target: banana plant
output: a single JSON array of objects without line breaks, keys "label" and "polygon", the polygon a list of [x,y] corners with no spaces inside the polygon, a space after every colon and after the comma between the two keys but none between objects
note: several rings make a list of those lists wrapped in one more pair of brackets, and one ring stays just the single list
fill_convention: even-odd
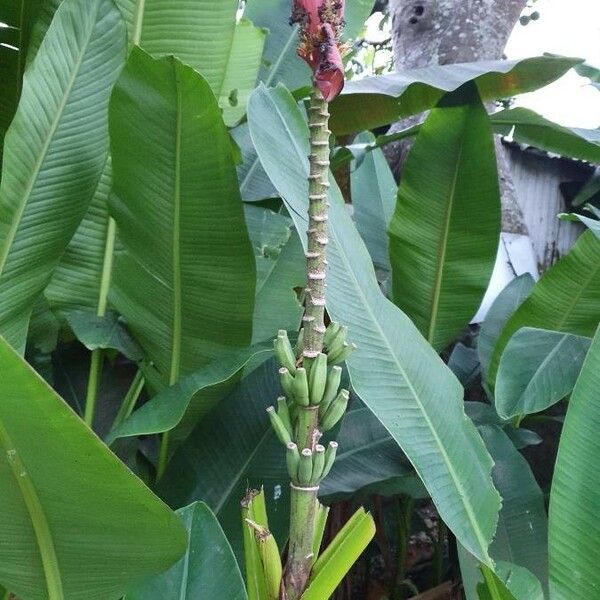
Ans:
[{"label": "banana plant", "polygon": [[294,0],[291,20],[299,25],[300,37],[298,53],[313,70],[313,87],[308,108],[310,141],[308,188],[308,240],[305,254],[307,276],[303,325],[295,348],[291,343],[286,330],[280,330],[274,344],[283,396],[267,409],[272,428],[285,449],[287,469],[291,481],[289,539],[286,564],[284,568],[275,538],[269,529],[263,492],[250,491],[243,500],[244,539],[248,594],[250,600],[314,600],[330,596],[375,534],[374,521],[361,508],[351,519],[321,554],[321,547],[329,510],[318,501],[319,485],[329,473],[335,460],[338,444],[331,440],[327,446],[320,444],[322,435],[335,427],[345,414],[350,397],[349,389],[341,389],[342,369],[340,365],[351,355],[354,346],[347,341],[347,328],[334,321],[325,327],[325,294],[327,274],[329,159],[328,105],[342,90],[344,79],[340,50],[340,38],[344,20],[343,4],[332,0]]}]

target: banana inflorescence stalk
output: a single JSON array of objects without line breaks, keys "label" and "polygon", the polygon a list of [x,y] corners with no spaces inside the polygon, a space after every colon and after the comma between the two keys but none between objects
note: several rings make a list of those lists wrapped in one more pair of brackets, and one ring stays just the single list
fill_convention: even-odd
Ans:
[{"label": "banana inflorescence stalk", "polygon": [[[331,440],[326,446],[319,443],[322,435],[341,421],[347,408],[350,396],[349,391],[341,388],[342,364],[354,349],[347,341],[347,328],[334,321],[325,327],[325,306],[329,205],[328,199],[330,139],[328,102],[337,96],[343,85],[343,69],[340,56],[340,34],[343,23],[343,0],[294,0],[292,20],[300,24],[300,54],[314,70],[314,84],[308,108],[310,140],[309,203],[306,259],[307,277],[303,326],[294,348],[286,331],[280,330],[274,342],[275,354],[280,365],[279,372],[283,395],[267,411],[273,430],[285,449],[287,467],[291,481],[291,502],[290,531],[287,559],[278,595],[273,595],[272,568],[266,587],[270,589],[268,599],[299,600],[309,583],[312,568],[318,556],[328,510],[318,502],[319,485],[332,468],[337,453],[337,443]],[[248,521],[247,526],[252,528],[261,554],[265,554],[268,539],[270,553],[273,546],[268,529]]]}]

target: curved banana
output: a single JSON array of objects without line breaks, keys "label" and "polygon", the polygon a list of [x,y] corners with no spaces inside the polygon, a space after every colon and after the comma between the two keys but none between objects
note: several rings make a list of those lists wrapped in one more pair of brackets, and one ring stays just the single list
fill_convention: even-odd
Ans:
[{"label": "curved banana", "polygon": [[349,400],[349,391],[342,388],[325,414],[320,422],[320,428],[323,433],[333,428],[343,416],[347,408]]},{"label": "curved banana", "polygon": [[292,441],[290,433],[277,413],[274,407],[272,406],[267,408],[267,411],[272,427],[281,443],[285,445],[289,444]]},{"label": "curved banana", "polygon": [[328,374],[325,388],[321,402],[319,405],[319,413],[321,419],[324,416],[331,403],[335,398],[338,392],[341,382],[343,369],[339,366],[336,365],[331,368]]},{"label": "curved banana", "polygon": [[309,389],[307,373],[305,367],[299,367],[296,371],[294,379],[293,389],[294,399],[297,404],[301,406],[309,406]]},{"label": "curved banana", "polygon": [[328,360],[326,354],[320,353],[313,361],[311,365],[309,377],[310,405],[313,406],[319,405],[322,400],[327,381],[327,364]]}]

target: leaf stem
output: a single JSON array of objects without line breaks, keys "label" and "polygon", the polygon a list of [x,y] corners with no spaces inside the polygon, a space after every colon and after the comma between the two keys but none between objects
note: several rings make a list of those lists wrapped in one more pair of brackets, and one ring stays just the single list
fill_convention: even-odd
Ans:
[{"label": "leaf stem", "polygon": [[145,384],[145,379],[140,368],[138,370],[128,390],[121,406],[116,416],[112,426],[112,429],[116,428],[126,420],[130,416],[134,409]]},{"label": "leaf stem", "polygon": [[62,584],[62,579],[51,530],[36,489],[17,450],[11,440],[3,424],[0,422],[0,444],[6,454],[7,460],[17,483],[29,514],[38,545],[48,592],[48,600],[65,600]]},{"label": "leaf stem", "polygon": [[93,424],[96,403],[99,384],[101,378],[103,362],[103,350],[98,348],[92,351],[91,356],[90,366],[86,396],[84,419],[85,423],[91,428]]},{"label": "leaf stem", "polygon": [[[108,295],[114,258],[114,251],[116,239],[116,222],[109,216],[107,225],[105,246],[97,309],[96,313],[98,317],[105,317],[108,303]],[[87,425],[92,428],[93,424],[98,393],[99,385],[101,378],[103,362],[103,350],[98,348],[92,351],[86,396],[84,419]]]}]

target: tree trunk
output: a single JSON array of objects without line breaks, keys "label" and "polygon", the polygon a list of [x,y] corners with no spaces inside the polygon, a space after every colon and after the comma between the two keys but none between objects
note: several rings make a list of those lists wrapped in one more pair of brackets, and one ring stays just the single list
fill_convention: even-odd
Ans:
[{"label": "tree trunk", "polygon": [[[510,34],[526,4],[526,0],[390,0],[390,11],[392,19],[392,35],[395,69],[402,70],[437,65],[501,59]],[[502,193],[503,232],[520,235],[527,235],[527,231],[519,205],[505,150],[498,141],[496,145],[498,158],[498,167]],[[399,142],[387,146],[385,150],[386,156],[395,175],[398,176],[411,143]],[[392,126],[390,134],[417,122],[414,118],[405,120]]]}]

